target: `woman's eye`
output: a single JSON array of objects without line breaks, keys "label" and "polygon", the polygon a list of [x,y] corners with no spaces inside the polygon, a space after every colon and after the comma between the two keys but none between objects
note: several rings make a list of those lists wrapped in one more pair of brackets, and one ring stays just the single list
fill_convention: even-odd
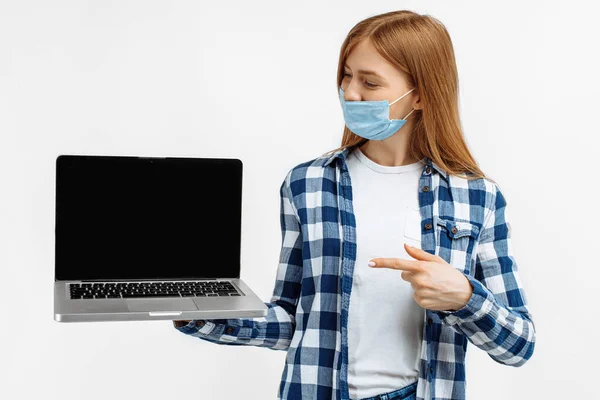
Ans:
[{"label": "woman's eye", "polygon": [[[370,88],[374,88],[378,86],[377,84],[373,84],[367,81],[364,81],[365,85]],[[351,77],[353,76],[347,73],[344,73],[343,78],[347,77]]]}]

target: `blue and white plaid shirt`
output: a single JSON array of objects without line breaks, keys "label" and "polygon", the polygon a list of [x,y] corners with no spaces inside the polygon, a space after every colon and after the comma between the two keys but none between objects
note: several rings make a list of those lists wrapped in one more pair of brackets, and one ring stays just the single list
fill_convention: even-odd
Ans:
[{"label": "blue and white plaid shirt", "polygon": [[[298,165],[289,171],[280,187],[282,244],[274,291],[265,318],[209,319],[200,332],[195,320],[177,330],[217,344],[258,346],[288,351],[277,396],[281,399],[349,399],[348,382],[348,313],[356,254],[356,223],[353,211],[351,181],[345,160],[352,147]],[[464,308],[454,311],[424,310],[424,330],[417,388],[417,400],[466,399],[465,352],[469,341],[486,352],[495,362],[516,367],[522,366],[532,355],[535,344],[535,328],[514,259],[505,199],[498,185],[485,178],[472,180],[448,174],[427,158],[419,181],[418,194],[421,215],[422,249],[438,256],[465,274],[475,290]]]}]

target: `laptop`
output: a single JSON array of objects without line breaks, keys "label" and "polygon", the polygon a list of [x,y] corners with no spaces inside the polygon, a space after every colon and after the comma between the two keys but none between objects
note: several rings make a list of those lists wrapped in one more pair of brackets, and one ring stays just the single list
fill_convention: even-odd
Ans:
[{"label": "laptop", "polygon": [[261,317],[267,314],[267,306],[240,278],[242,203],[242,161],[234,158],[192,158],[80,155],[59,155],[56,159],[56,190],[54,319],[59,322],[121,321],[144,320],[180,320],[226,318]]}]

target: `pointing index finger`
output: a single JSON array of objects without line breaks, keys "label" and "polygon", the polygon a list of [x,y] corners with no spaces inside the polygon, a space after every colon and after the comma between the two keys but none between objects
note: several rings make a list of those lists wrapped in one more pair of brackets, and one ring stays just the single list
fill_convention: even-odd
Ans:
[{"label": "pointing index finger", "polygon": [[398,258],[375,258],[369,261],[376,263],[372,268],[388,268],[402,270],[412,272],[417,272],[421,270],[419,266],[419,261],[410,260],[406,260]]}]

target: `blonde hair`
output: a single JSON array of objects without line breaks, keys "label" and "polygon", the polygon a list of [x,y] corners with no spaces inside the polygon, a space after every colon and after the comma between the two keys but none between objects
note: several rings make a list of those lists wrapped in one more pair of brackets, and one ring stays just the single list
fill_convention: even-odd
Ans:
[{"label": "blonde hair", "polygon": [[[421,15],[405,9],[372,16],[356,24],[349,32],[341,47],[337,75],[336,95],[344,76],[344,65],[348,56],[354,47],[362,40],[368,38],[381,56],[398,69],[407,74],[409,87],[415,88],[414,92],[419,94],[422,108],[414,111],[415,124],[409,138],[409,156],[413,159],[429,158],[449,174],[456,175],[463,174],[474,179],[485,177],[493,181],[482,172],[467,147],[460,123],[458,104],[458,76],[452,43],[448,32],[440,21],[428,15]],[[330,154],[345,148],[363,144],[369,140],[352,133],[345,125],[340,147],[324,154]]]}]

